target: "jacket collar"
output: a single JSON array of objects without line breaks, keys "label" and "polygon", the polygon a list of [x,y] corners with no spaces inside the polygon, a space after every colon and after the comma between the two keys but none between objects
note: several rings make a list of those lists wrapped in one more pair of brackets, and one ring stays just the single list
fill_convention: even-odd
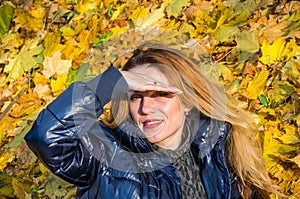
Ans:
[{"label": "jacket collar", "polygon": [[[190,132],[189,141],[192,145],[199,149],[200,158],[204,157],[205,155],[209,153],[218,141],[226,139],[230,130],[231,130],[231,126],[229,123],[211,118],[204,115],[198,110],[194,108],[190,112],[186,119],[185,126],[185,132]],[[134,153],[139,153],[143,154],[145,159],[156,159],[160,156],[166,153],[161,153],[160,148],[153,145],[145,138],[140,130],[137,125],[133,122],[131,118],[127,118],[123,123],[121,123],[117,129],[115,134],[121,143],[125,148],[127,150]]]}]

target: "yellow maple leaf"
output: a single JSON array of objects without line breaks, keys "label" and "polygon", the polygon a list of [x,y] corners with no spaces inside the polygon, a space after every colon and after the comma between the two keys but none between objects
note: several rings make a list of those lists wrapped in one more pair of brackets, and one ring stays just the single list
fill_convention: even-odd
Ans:
[{"label": "yellow maple leaf", "polygon": [[72,60],[75,62],[82,62],[86,57],[88,50],[90,42],[92,42],[94,38],[95,41],[95,35],[89,30],[82,30],[78,36],[77,35],[77,40],[72,39],[68,40],[65,42],[65,46],[67,46],[62,52],[62,57],[66,58],[64,59]]},{"label": "yellow maple leaf", "polygon": [[296,40],[295,37],[294,39],[290,39],[287,43],[282,53],[281,58],[282,56],[286,56],[285,60],[286,59],[287,60],[293,57],[298,53],[300,52],[300,48],[299,44]]},{"label": "yellow maple leaf", "polygon": [[61,36],[60,31],[57,29],[56,29],[52,32],[48,32],[45,37],[44,40],[44,49],[43,53],[45,57],[49,57],[53,56],[53,55],[56,51],[64,49],[65,47],[64,45],[60,44],[61,38],[60,40]]},{"label": "yellow maple leaf", "polygon": [[263,90],[266,84],[267,79],[269,72],[267,70],[263,70],[258,73],[257,73],[253,79],[248,85],[247,90],[248,98],[251,99],[256,99]]},{"label": "yellow maple leaf", "polygon": [[[1,128],[0,135],[0,144],[3,144],[6,140],[7,142],[6,137],[9,135],[7,134],[11,134],[12,131],[15,131],[16,127],[16,125],[17,119],[9,116],[9,114],[5,114],[0,121],[0,130]],[[10,101],[6,101],[4,106],[6,107],[11,103]],[[1,111],[2,113],[2,110]]]},{"label": "yellow maple leaf", "polygon": [[62,60],[61,57],[61,53],[60,51],[56,51],[52,57],[46,57],[43,63],[44,68],[42,72],[47,78],[49,78],[56,74],[62,75],[63,74],[68,74],[69,70],[72,65],[72,60]]},{"label": "yellow maple leaf", "polygon": [[274,138],[276,138],[282,141],[282,143],[287,144],[295,144],[300,143],[300,138],[298,134],[297,135],[297,130],[296,126],[292,125],[286,125],[284,128],[285,134],[281,135],[283,136],[278,137],[274,136]]},{"label": "yellow maple leaf", "polygon": [[180,23],[179,21],[175,19],[171,19],[170,21],[163,26],[161,27],[168,29],[178,30],[181,25],[181,21]]},{"label": "yellow maple leaf", "polygon": [[15,19],[13,20],[17,23],[27,28],[36,32],[40,31],[43,26],[44,22],[43,22],[46,11],[46,8],[40,5],[38,5],[31,7],[31,8],[28,12],[24,12],[24,10],[19,8],[17,10],[17,15]]},{"label": "yellow maple leaf", "polygon": [[76,21],[79,20],[85,16],[88,18],[92,16],[92,15],[96,13],[101,6],[102,2],[100,1],[78,1],[74,7],[75,11],[80,14],[72,19]]},{"label": "yellow maple leaf", "polygon": [[65,42],[65,46],[69,46],[68,47],[61,51],[63,57],[67,57],[65,58],[72,60],[76,55],[81,54],[78,52],[82,50],[79,48],[78,47],[78,42],[73,40],[68,40]]},{"label": "yellow maple leaf", "polygon": [[17,100],[17,102],[13,108],[10,112],[10,115],[14,117],[15,118],[19,118],[28,115],[32,113],[36,110],[41,106],[42,102],[37,96],[35,93],[28,93],[24,94]]},{"label": "yellow maple leaf", "polygon": [[33,81],[35,85],[44,84],[42,85],[48,84],[48,80],[49,81],[45,76],[38,72],[35,72],[34,74]]},{"label": "yellow maple leaf", "polygon": [[[104,18],[100,18],[96,16],[93,16],[89,22],[88,25],[87,30],[83,30],[86,31],[88,31],[86,36],[89,36],[84,40],[86,40],[91,44],[99,37],[99,33],[101,29],[102,30],[106,28],[109,25],[110,21]],[[81,35],[80,33],[79,37]]]},{"label": "yellow maple leaf", "polygon": [[61,92],[65,90],[66,86],[67,74],[60,74],[62,75],[57,75],[55,79],[51,79],[51,84],[50,82],[51,90],[52,91],[54,96],[58,96]]},{"label": "yellow maple leaf", "polygon": [[118,19],[117,18],[123,11],[127,4],[125,3],[121,4],[123,5],[117,6],[116,11],[114,11],[111,17],[111,21],[112,20]]},{"label": "yellow maple leaf", "polygon": [[132,13],[128,18],[133,20],[134,21],[135,21],[140,18],[142,19],[146,17],[149,13],[149,9],[140,7],[138,7],[138,8],[132,11]]},{"label": "yellow maple leaf", "polygon": [[8,163],[12,162],[14,158],[14,155],[9,153],[7,153],[3,154],[0,158],[0,170],[2,170],[6,167]]},{"label": "yellow maple leaf", "polygon": [[164,7],[160,7],[162,8],[157,9],[150,13],[144,18],[143,19],[139,18],[134,22],[136,27],[137,28],[141,28],[141,29],[157,25],[159,25],[159,23],[165,16],[164,9],[165,11]]},{"label": "yellow maple leaf", "polygon": [[262,54],[262,55],[259,60],[263,63],[268,65],[273,64],[282,59],[286,60],[296,55],[296,53],[300,51],[300,48],[296,43],[295,39],[292,39],[287,42],[286,37],[280,37],[271,44],[266,40],[264,40],[261,48]]},{"label": "yellow maple leaf", "polygon": [[[79,21],[80,22],[76,23],[69,24],[61,28],[62,36],[68,39],[70,39],[75,36],[77,35],[83,30],[87,27],[87,24],[83,22]],[[76,27],[73,27],[74,26]]]},{"label": "yellow maple leaf", "polygon": [[276,165],[277,164],[276,160],[274,160],[273,156],[270,156],[270,154],[272,155],[277,152],[277,147],[280,146],[280,141],[276,140],[278,139],[273,139],[273,136],[276,135],[280,135],[281,133],[275,125],[279,124],[278,123],[278,121],[274,122],[270,122],[267,124],[265,124],[264,136],[263,149],[264,149],[263,153],[264,159],[265,159],[267,168],[269,169]]},{"label": "yellow maple leaf", "polygon": [[123,33],[127,30],[129,29],[125,26],[125,27],[114,26],[116,27],[111,28],[110,30],[112,31],[113,35],[119,35]]}]

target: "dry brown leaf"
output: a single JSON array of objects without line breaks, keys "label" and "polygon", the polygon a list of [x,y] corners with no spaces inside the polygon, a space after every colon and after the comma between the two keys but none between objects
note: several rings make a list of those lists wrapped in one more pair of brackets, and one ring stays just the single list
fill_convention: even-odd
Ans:
[{"label": "dry brown leaf", "polygon": [[70,68],[72,65],[72,60],[62,60],[61,57],[61,53],[62,52],[58,51],[54,53],[52,57],[46,57],[43,63],[44,68],[42,72],[47,78],[49,78],[53,76],[55,74],[66,74],[68,73]]}]

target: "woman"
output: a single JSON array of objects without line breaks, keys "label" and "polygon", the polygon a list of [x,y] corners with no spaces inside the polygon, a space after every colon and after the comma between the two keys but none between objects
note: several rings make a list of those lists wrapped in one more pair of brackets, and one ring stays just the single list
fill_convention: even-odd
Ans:
[{"label": "woman", "polygon": [[[251,117],[245,112],[228,103],[222,91],[199,71],[194,63],[176,51],[162,46],[155,46],[139,47],[121,70],[111,67],[102,74],[88,82],[77,82],[73,84],[45,109],[40,114],[32,128],[25,138],[29,146],[38,157],[45,163],[52,172],[71,183],[78,185],[77,198],[212,198],[268,198],[268,194],[276,190],[267,175],[264,162],[260,153],[254,146],[251,138],[255,132],[251,125]],[[109,105],[110,114],[103,115],[103,109]]]}]

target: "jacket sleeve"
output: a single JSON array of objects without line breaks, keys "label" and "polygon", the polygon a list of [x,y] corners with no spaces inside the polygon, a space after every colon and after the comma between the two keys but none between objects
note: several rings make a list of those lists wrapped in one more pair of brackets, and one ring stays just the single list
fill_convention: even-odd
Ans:
[{"label": "jacket sleeve", "polygon": [[[126,82],[119,71],[115,67],[111,67],[100,75],[86,83],[82,82],[75,82],[43,110],[40,113],[30,131],[26,134],[25,139],[29,147],[48,168],[55,174],[69,182],[81,186],[88,186],[96,175],[99,162],[104,161],[109,157],[105,150],[114,151],[117,146],[113,136],[108,128],[101,127],[97,119],[102,113],[104,105],[108,103],[113,97],[118,95],[127,91],[128,87]],[[95,157],[95,149],[99,155]]]}]

